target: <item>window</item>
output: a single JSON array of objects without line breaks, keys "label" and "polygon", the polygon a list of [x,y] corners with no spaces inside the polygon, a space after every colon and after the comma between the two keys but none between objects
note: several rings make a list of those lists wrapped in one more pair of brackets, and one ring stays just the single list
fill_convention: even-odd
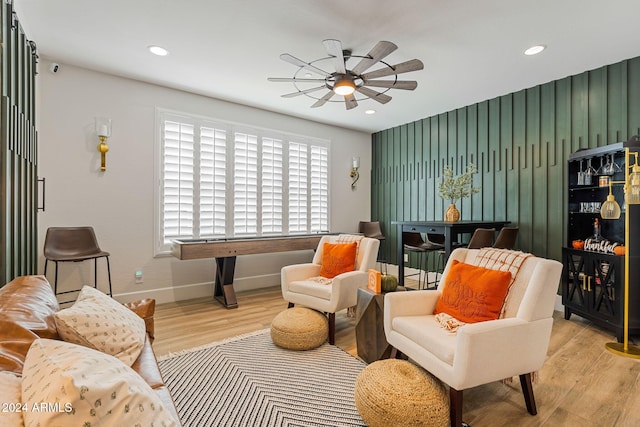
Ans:
[{"label": "window", "polygon": [[329,230],[328,141],[302,137],[182,115],[158,110],[158,122],[160,145],[157,174],[159,185],[157,201],[158,211],[156,252],[168,252],[171,239],[194,239],[268,236],[324,232]]}]

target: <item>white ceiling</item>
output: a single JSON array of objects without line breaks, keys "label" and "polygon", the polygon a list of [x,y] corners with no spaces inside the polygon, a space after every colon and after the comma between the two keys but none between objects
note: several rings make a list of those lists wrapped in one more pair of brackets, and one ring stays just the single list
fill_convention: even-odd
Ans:
[{"label": "white ceiling", "polygon": [[[640,55],[639,0],[364,0],[356,1],[332,0],[13,0],[19,19],[29,39],[36,42],[40,56],[62,64],[69,64],[166,86],[320,122],[370,132],[381,130]],[[366,55],[379,40],[393,41],[399,48],[384,60],[393,64],[416,58],[424,62],[424,70],[399,75],[402,79],[419,81],[416,91],[389,90],[392,100],[384,106],[372,100],[362,100],[357,108],[347,111],[341,102],[330,102],[319,108],[309,108],[315,101],[305,96],[286,99],[280,95],[295,91],[293,84],[268,82],[266,77],[292,77],[298,68],[279,59],[280,54],[287,53],[308,62],[327,56],[321,41],[328,38],[338,39],[356,55]],[[522,55],[523,50],[536,43],[549,46],[543,53],[532,57]],[[171,51],[167,57],[156,57],[147,51],[148,45],[160,45]],[[378,110],[375,115],[365,115],[364,111],[371,108]]]}]

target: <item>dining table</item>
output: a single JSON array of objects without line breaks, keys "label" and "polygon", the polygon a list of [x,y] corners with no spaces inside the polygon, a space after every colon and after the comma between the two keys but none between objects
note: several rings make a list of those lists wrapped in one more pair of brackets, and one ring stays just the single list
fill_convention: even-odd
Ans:
[{"label": "dining table", "polygon": [[509,221],[464,220],[454,222],[433,220],[434,221],[391,221],[391,224],[397,226],[397,247],[398,277],[398,286],[404,286],[404,259],[403,232],[415,232],[427,234],[437,234],[444,235],[444,262],[445,264],[461,234],[472,233],[479,228],[493,228],[497,231],[511,222]]}]

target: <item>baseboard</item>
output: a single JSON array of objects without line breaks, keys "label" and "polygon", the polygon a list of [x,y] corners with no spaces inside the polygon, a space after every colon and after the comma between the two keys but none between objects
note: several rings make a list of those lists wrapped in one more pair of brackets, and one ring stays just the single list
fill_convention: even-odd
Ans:
[{"label": "baseboard", "polygon": [[[214,287],[213,282],[205,282],[201,283],[191,284],[175,287],[170,287],[151,289],[115,294],[114,298],[123,303],[129,302],[145,298],[154,298],[158,304],[200,298],[209,297],[213,298],[213,291]],[[263,275],[239,278],[234,279],[234,288],[235,292],[239,292],[276,286],[280,286],[280,274]]]}]

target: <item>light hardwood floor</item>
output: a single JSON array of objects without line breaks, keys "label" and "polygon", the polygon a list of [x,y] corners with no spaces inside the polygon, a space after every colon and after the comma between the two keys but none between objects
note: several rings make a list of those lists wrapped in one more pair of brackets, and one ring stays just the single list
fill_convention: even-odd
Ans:
[{"label": "light hardwood floor", "polygon": [[[556,312],[555,320],[547,360],[534,386],[538,415],[533,417],[527,413],[518,379],[514,378],[513,384],[493,383],[464,391],[463,419],[474,427],[491,426],[573,426],[579,427],[640,426],[640,361],[615,355],[605,349],[605,343],[615,340],[613,335],[574,315],[569,322]],[[288,305],[281,297],[280,287],[238,293],[239,308],[227,310],[211,298],[201,299],[158,305],[155,318],[156,340],[153,346],[158,356],[269,327],[273,318]],[[336,345],[357,357],[354,327],[356,321],[344,312],[336,314]]]}]

